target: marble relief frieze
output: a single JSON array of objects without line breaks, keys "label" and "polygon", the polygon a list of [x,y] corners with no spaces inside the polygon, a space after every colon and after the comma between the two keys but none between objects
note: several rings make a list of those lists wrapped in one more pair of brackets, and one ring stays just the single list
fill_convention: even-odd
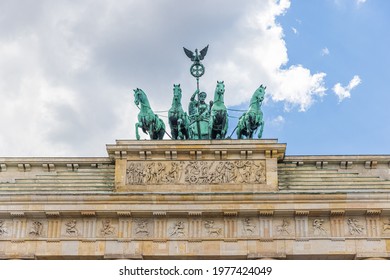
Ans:
[{"label": "marble relief frieze", "polygon": [[128,161],[126,171],[126,185],[161,184],[184,184],[188,185],[219,184],[265,184],[266,180],[266,174],[265,161],[257,160],[240,160],[235,161],[171,161],[167,162],[161,161],[146,162]]},{"label": "marble relief frieze", "polygon": [[[377,223],[371,223],[363,216],[343,217],[341,221],[346,225],[342,234],[335,234],[334,227],[338,225],[331,222],[330,217],[286,216],[266,216],[209,217],[205,216],[169,217],[146,217],[133,217],[85,218],[75,217],[58,219],[58,235],[53,233],[55,228],[51,224],[53,220],[41,219],[37,220],[25,218],[21,219],[0,219],[0,240],[17,239],[61,239],[65,240],[86,239],[122,239],[147,240],[162,239],[166,240],[217,239],[231,238],[246,239],[299,239],[305,238],[309,239],[326,238],[357,238],[361,239],[377,237],[390,237],[390,218],[385,217],[379,218]],[[123,224],[127,225],[125,234]]]}]

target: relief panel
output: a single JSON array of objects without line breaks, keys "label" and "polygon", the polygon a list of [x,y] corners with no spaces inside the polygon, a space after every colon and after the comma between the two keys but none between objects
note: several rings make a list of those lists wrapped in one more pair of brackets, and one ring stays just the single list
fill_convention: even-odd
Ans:
[{"label": "relief panel", "polygon": [[223,222],[212,218],[207,218],[203,220],[203,238],[207,239],[208,238],[223,238],[224,236],[224,226]]},{"label": "relief panel", "polygon": [[29,237],[39,238],[46,237],[46,232],[44,228],[45,224],[45,222],[41,220],[29,220],[27,224],[27,233]]},{"label": "relief panel", "polygon": [[183,238],[189,237],[188,236],[188,224],[186,220],[184,219],[173,219],[168,221],[168,233],[167,235],[168,239]]},{"label": "relief panel", "polygon": [[11,229],[12,225],[6,220],[0,220],[0,239],[3,238],[5,238],[11,235]]},{"label": "relief panel", "polygon": [[330,236],[330,222],[328,218],[322,217],[314,217],[309,219],[309,234],[312,236],[317,237],[321,237]]},{"label": "relief panel", "polygon": [[266,180],[266,176],[265,161],[257,160],[249,160],[237,161],[190,161],[148,162],[140,162],[128,161],[126,171],[126,185],[177,184],[195,185],[216,184],[265,184]]},{"label": "relief panel", "polygon": [[284,238],[289,237],[293,238],[295,235],[295,221],[293,218],[285,217],[283,218],[275,218],[274,222],[273,224],[274,228],[273,232],[275,237]]},{"label": "relief panel", "polygon": [[153,236],[153,220],[145,218],[135,218],[134,220],[133,218],[133,223],[132,227],[133,233],[133,238],[142,238],[140,239],[147,238],[152,238]]},{"label": "relief panel", "polygon": [[71,238],[75,238],[81,236],[82,236],[83,232],[82,231],[82,221],[80,220],[70,218],[68,219],[64,219],[62,222],[61,232],[61,236]]},{"label": "relief panel", "polygon": [[259,233],[259,223],[257,218],[253,217],[242,217],[244,218],[239,218],[238,224],[239,228],[239,236],[246,238],[251,237],[258,237]]},{"label": "relief panel", "polygon": [[380,231],[382,234],[382,235],[386,236],[390,236],[390,217],[385,217],[381,220],[380,227]]},{"label": "relief panel", "polygon": [[366,233],[366,226],[364,222],[364,219],[356,217],[347,217],[345,221],[347,226],[346,227],[347,231],[346,236],[364,236]]},{"label": "relief panel", "polygon": [[107,238],[112,237],[116,237],[118,232],[118,225],[114,220],[110,219],[106,218],[108,219],[103,219],[98,221],[98,233],[100,237],[105,237]]}]

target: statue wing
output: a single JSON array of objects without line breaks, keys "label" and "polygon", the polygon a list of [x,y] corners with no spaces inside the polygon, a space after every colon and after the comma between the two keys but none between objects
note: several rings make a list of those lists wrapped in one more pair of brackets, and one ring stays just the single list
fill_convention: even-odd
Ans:
[{"label": "statue wing", "polygon": [[188,57],[193,61],[195,57],[193,52],[189,50],[184,47],[183,46],[184,51],[187,56]]},{"label": "statue wing", "polygon": [[200,51],[200,60],[203,60],[207,53],[209,45],[208,45]]}]

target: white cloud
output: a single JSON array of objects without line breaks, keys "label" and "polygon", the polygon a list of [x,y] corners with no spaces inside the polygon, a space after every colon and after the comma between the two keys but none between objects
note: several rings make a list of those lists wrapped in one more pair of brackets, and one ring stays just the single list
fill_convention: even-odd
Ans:
[{"label": "white cloud", "polygon": [[367,1],[365,0],[356,0],[356,4],[359,5],[363,4]]},{"label": "white cloud", "polygon": [[335,84],[335,85],[333,88],[334,93],[338,96],[339,100],[339,102],[343,101],[346,98],[350,98],[351,96],[351,90],[353,89],[361,83],[361,80],[359,76],[357,75],[355,75],[346,87],[344,87],[339,83]]},{"label": "white cloud", "polygon": [[282,27],[276,19],[286,13],[290,6],[290,0],[239,1],[233,0],[211,0],[206,10],[202,5],[194,5],[192,0],[175,0],[155,1],[133,0],[115,1],[103,0],[75,2],[63,0],[26,2],[21,0],[2,0],[0,4],[1,12],[0,27],[0,127],[7,132],[0,137],[0,156],[59,155],[92,156],[105,155],[104,145],[120,138],[135,138],[134,127],[139,111],[133,103],[132,88],[142,87],[148,95],[154,110],[167,110],[171,105],[172,83],[180,83],[183,90],[183,108],[187,106],[189,98],[194,91],[196,83],[189,73],[191,63],[181,50],[183,46],[192,49],[201,48],[210,43],[209,51],[204,61],[206,72],[200,82],[202,89],[207,91],[211,100],[217,80],[224,80],[226,87],[225,102],[229,105],[236,105],[247,101],[260,84],[267,84],[267,99],[285,103],[287,109],[307,110],[326,90],[324,83],[325,73],[313,73],[302,65],[288,65],[288,55]]},{"label": "white cloud", "polygon": [[243,97],[247,100],[259,84],[263,83],[267,85],[267,92],[268,98],[278,102],[284,102],[286,110],[298,107],[300,111],[305,111],[311,106],[317,97],[323,96],[326,90],[324,83],[325,73],[316,73],[312,74],[310,70],[301,65],[293,65],[287,68],[286,65],[288,61],[287,48],[283,36],[283,28],[276,22],[276,17],[285,13],[290,5],[290,1],[279,1],[281,2],[268,1],[266,6],[263,1],[248,13],[245,21],[250,23],[245,33],[246,35],[243,40],[239,42],[236,41],[226,44],[232,47],[230,51],[230,58],[226,62],[216,65],[215,73],[221,73],[231,85],[234,89],[238,90],[239,94],[230,97],[230,104],[236,104],[243,101]]},{"label": "white cloud", "polygon": [[321,50],[321,54],[322,56],[326,56],[330,54],[330,52],[328,48],[326,47]]},{"label": "white cloud", "polygon": [[271,125],[276,126],[282,126],[285,122],[285,120],[283,116],[279,115],[270,121]]},{"label": "white cloud", "polygon": [[291,28],[294,34],[298,34],[298,30],[296,28],[292,27]]}]

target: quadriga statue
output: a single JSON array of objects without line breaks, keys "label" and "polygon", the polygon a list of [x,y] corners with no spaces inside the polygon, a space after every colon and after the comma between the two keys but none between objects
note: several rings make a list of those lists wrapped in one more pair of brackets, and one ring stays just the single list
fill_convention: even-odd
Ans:
[{"label": "quadriga statue", "polygon": [[135,123],[136,137],[139,141],[140,137],[138,130],[139,126],[145,134],[149,134],[151,140],[163,139],[165,131],[165,125],[163,121],[159,118],[157,114],[155,114],[151,108],[147,97],[145,93],[140,89],[138,88],[134,90],[134,99],[135,97],[134,103],[139,106],[140,111],[138,115],[138,123]]},{"label": "quadriga statue", "polygon": [[173,84],[173,96],[172,105],[168,113],[168,118],[169,124],[171,131],[171,136],[173,140],[182,139],[189,139],[189,119],[187,113],[183,109],[181,102],[182,96],[182,91],[179,84]]},{"label": "quadriga statue", "polygon": [[258,135],[259,140],[262,136],[264,127],[263,114],[261,110],[261,106],[264,99],[265,91],[266,88],[261,85],[254,93],[250,101],[250,105],[248,110],[240,117],[237,127],[237,138],[242,139],[245,137],[252,139],[255,132],[260,128]]}]

